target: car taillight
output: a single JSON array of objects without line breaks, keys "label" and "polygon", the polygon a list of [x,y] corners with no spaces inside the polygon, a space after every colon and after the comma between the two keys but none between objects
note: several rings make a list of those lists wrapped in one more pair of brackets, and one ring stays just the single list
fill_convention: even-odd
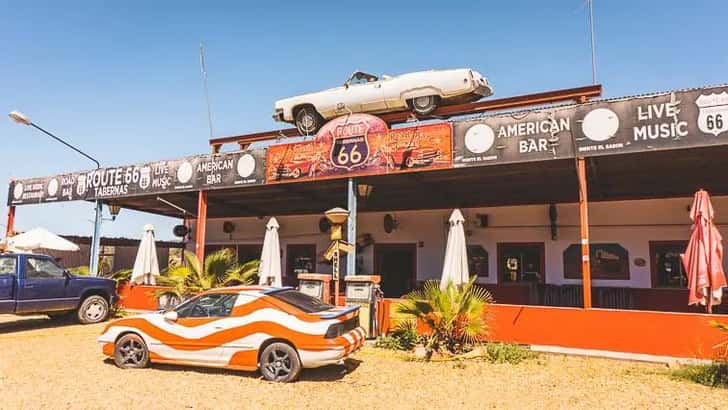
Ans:
[{"label": "car taillight", "polygon": [[335,338],[340,336],[345,332],[344,327],[344,323],[338,323],[336,324],[330,325],[324,337],[328,339]]}]

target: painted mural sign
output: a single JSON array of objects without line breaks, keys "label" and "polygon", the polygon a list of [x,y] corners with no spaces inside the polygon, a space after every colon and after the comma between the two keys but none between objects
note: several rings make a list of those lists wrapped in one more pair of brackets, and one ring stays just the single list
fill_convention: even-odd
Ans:
[{"label": "painted mural sign", "polygon": [[449,123],[431,124],[407,127],[390,130],[380,118],[365,114],[353,114],[334,119],[326,124],[317,134],[313,140],[288,144],[269,146],[267,156],[266,183],[278,183],[305,180],[417,171],[450,168],[452,155],[452,129]]},{"label": "painted mural sign", "polygon": [[615,153],[669,149],[697,146],[705,146],[728,143],[728,86],[672,92],[656,95],[619,100],[598,102],[575,107],[573,132],[576,154],[580,156],[602,155]]},{"label": "painted mural sign", "polygon": [[79,200],[109,200],[126,197],[173,192],[228,188],[247,185],[255,185],[264,183],[264,150],[251,150],[208,155],[196,156],[173,160],[167,160],[124,166],[77,172],[47,177],[16,180],[11,182],[8,197],[8,205],[17,205]]},{"label": "painted mural sign", "polygon": [[567,109],[523,112],[464,121],[453,122],[454,144],[454,152],[453,167],[459,167],[504,163],[523,162],[573,157],[573,145],[571,141],[572,117],[573,111]]}]

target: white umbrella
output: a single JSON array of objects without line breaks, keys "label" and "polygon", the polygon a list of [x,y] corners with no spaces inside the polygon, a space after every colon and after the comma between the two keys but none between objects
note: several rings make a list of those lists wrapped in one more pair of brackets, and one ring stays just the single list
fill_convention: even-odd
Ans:
[{"label": "white umbrella", "polygon": [[261,261],[259,271],[259,285],[275,286],[279,287],[282,286],[281,272],[280,249],[278,231],[279,225],[275,217],[271,217],[266,226],[266,230],[261,257]]},{"label": "white umbrella", "polygon": [[447,286],[448,282],[452,282],[456,286],[461,285],[469,281],[469,272],[466,245],[464,227],[464,217],[459,209],[455,209],[452,213],[449,219],[450,226],[449,230],[442,275],[440,284],[440,288],[444,290]]},{"label": "white umbrella", "polygon": [[59,236],[54,234],[43,228],[35,228],[21,234],[7,238],[5,241],[6,248],[11,251],[24,251],[28,252],[38,249],[43,249],[63,251],[79,251],[80,248],[75,244]]},{"label": "white umbrella", "polygon": [[131,282],[135,284],[143,284],[154,285],[156,282],[154,277],[159,275],[159,268],[157,255],[154,236],[154,227],[150,224],[144,225],[144,233],[141,240],[131,276]]}]

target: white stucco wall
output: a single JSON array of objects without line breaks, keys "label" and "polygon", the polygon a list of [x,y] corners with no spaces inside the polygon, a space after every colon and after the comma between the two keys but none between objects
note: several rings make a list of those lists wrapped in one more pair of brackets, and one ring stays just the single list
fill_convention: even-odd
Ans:
[{"label": "white stucco wall", "polygon": [[[590,203],[589,211],[591,243],[617,242],[629,251],[630,265],[630,280],[593,280],[594,286],[650,287],[650,266],[649,241],[688,240],[690,232],[690,222],[687,209],[693,198],[674,198],[668,199]],[[580,283],[580,279],[564,279],[562,254],[570,244],[579,243],[579,219],[578,204],[558,204],[558,239],[551,240],[547,205],[462,209],[467,220],[468,244],[481,244],[489,253],[489,276],[479,281],[493,284],[497,279],[497,244],[501,242],[544,242],[545,251],[546,281],[552,284]],[[359,213],[357,234],[370,233],[376,243],[421,243],[417,250],[417,280],[436,279],[440,277],[447,232],[446,222],[451,210],[413,211],[391,212],[400,223],[399,228],[391,234],[384,233],[382,220],[385,213]],[[225,219],[209,219],[207,227],[207,244],[262,244],[267,219],[249,218],[229,218]],[[280,224],[280,240],[283,253],[282,266],[285,270],[287,244],[315,244],[318,256],[322,254],[329,244],[328,235],[318,232],[318,221],[322,215],[276,216]],[[719,230],[728,237],[728,197],[713,197]],[[360,254],[364,273],[373,273],[373,247],[369,246]],[[480,228],[475,225],[475,214],[487,214],[489,227]],[[237,228],[231,237],[223,232],[222,225],[225,220],[233,221]],[[316,268],[319,272],[330,273],[330,265],[321,264]],[[635,258],[644,258],[648,263],[641,267],[634,264]]]}]

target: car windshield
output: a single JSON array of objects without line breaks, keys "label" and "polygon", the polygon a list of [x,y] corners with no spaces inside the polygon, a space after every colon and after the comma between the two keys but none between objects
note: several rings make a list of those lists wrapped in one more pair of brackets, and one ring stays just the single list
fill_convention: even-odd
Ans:
[{"label": "car windshield", "polygon": [[328,310],[333,308],[333,306],[322,302],[320,300],[292,289],[288,289],[272,293],[269,295],[293,306],[298,308],[307,313],[314,313]]},{"label": "car windshield", "polygon": [[379,79],[374,75],[362,72],[355,72],[350,78],[348,82],[351,85],[359,84],[363,84],[376,81]]}]

